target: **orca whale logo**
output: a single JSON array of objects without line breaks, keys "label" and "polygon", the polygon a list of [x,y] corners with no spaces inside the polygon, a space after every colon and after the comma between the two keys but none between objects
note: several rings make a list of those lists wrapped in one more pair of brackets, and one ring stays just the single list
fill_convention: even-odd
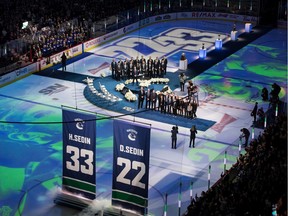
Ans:
[{"label": "orca whale logo", "polygon": [[80,130],[83,130],[84,126],[84,122],[85,123],[82,119],[78,118],[74,119],[75,122],[76,120],[76,128]]},{"label": "orca whale logo", "polygon": [[127,130],[128,134],[128,139],[132,141],[135,141],[137,137],[137,131],[136,131],[133,129],[129,129]]}]

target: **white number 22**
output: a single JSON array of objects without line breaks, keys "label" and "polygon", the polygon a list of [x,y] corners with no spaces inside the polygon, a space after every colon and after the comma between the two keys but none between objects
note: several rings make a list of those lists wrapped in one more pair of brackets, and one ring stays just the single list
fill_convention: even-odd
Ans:
[{"label": "white number 22", "polygon": [[145,164],[141,162],[137,161],[132,161],[132,169],[134,170],[138,170],[139,167],[140,169],[140,170],[138,174],[136,175],[132,181],[132,183],[130,179],[126,178],[126,176],[131,169],[131,161],[128,159],[120,157],[118,157],[117,160],[117,165],[120,166],[124,166],[123,170],[120,172],[116,179],[117,182],[121,182],[121,183],[138,187],[145,189],[145,184],[141,182],[142,177],[145,175]]}]

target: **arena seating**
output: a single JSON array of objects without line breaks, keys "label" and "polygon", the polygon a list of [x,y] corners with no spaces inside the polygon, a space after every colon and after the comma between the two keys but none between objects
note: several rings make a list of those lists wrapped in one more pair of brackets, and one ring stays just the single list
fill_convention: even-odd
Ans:
[{"label": "arena seating", "polygon": [[246,149],[246,154],[240,156],[232,168],[224,174],[222,178],[206,192],[202,192],[201,196],[195,198],[191,202],[185,215],[207,215],[211,216],[226,215],[272,215],[272,210],[273,206],[277,205],[277,215],[287,215],[287,202],[282,201],[287,199],[286,194],[287,190],[287,115],[281,115],[276,118],[274,123],[268,126],[258,138],[251,141],[249,146]]}]

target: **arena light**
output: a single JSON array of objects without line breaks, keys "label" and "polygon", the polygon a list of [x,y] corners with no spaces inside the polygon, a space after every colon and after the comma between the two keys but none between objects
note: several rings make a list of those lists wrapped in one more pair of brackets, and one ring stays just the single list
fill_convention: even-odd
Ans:
[{"label": "arena light", "polygon": [[28,25],[28,21],[26,21],[22,23],[22,29],[25,29]]}]

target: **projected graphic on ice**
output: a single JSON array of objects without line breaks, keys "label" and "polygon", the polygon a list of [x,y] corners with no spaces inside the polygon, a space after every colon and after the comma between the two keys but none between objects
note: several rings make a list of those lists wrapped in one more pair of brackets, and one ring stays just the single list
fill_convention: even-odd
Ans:
[{"label": "projected graphic on ice", "polygon": [[[200,194],[203,189],[207,190],[207,167],[212,164],[212,180],[217,180],[223,170],[223,163],[224,151],[228,151],[228,168],[234,163],[239,155],[238,145],[239,141],[239,130],[245,123],[250,125],[251,119],[250,113],[256,101],[266,109],[270,104],[261,100],[261,89],[266,86],[269,91],[274,82],[281,86],[279,97],[283,102],[287,96],[287,44],[285,35],[281,36],[272,31],[269,35],[260,38],[246,47],[240,50],[193,79],[200,89],[200,104],[198,117],[214,123],[205,125],[204,129],[197,134],[195,149],[189,149],[188,144],[190,134],[186,127],[180,128],[177,150],[171,149],[171,137],[170,132],[172,125],[167,125],[161,122],[161,115],[155,115],[152,120],[149,177],[149,209],[153,215],[160,215],[163,211],[163,198],[166,192],[172,195],[169,201],[172,209],[177,209],[177,197],[179,181],[182,179],[186,205],[190,202],[189,191],[190,180],[194,182],[195,189],[194,193]],[[44,213],[37,209],[47,209],[53,205],[53,198],[62,183],[62,142],[61,105],[95,110],[95,106],[86,100],[83,94],[86,84],[32,75],[27,77],[0,89],[0,99],[1,103],[0,112],[0,212],[9,215],[28,215],[32,211],[38,215]],[[231,24],[222,25],[218,30],[215,23],[200,21],[196,23],[181,21],[177,23],[162,23],[155,27],[148,26],[109,43],[94,50],[92,55],[68,65],[67,71],[82,75],[99,77],[102,72],[108,70],[112,57],[118,58],[142,55],[147,56],[165,55],[169,58],[168,73],[175,73],[178,69],[179,57],[184,50],[190,61],[194,60],[197,50],[204,40],[207,48],[219,34],[226,36]],[[103,118],[109,116],[107,111],[107,115],[97,114],[96,131],[96,195],[106,200],[111,200],[111,196],[113,153],[113,119]],[[173,90],[179,88],[178,80],[170,83]],[[207,36],[203,30],[205,23],[205,28],[211,27]],[[130,106],[134,109],[137,103],[130,102]],[[275,36],[279,37],[275,42],[271,41]]]}]

